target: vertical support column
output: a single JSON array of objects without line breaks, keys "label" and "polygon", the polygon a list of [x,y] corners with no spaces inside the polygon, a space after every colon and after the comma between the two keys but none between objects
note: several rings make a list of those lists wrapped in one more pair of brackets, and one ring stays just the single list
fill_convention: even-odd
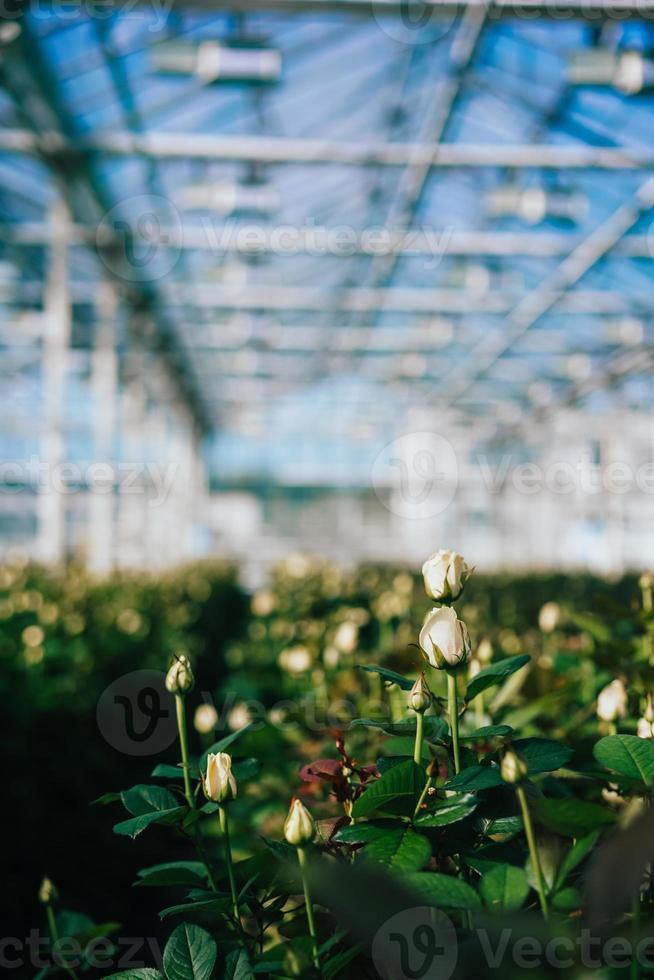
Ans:
[{"label": "vertical support column", "polygon": [[145,378],[145,353],[133,330],[128,325],[127,340],[129,347],[125,355],[125,367],[121,406],[121,468],[118,495],[118,552],[117,557],[121,565],[127,567],[136,567],[144,565],[144,517],[146,504],[144,478],[147,463],[144,427],[146,403]]},{"label": "vertical support column", "polygon": [[53,206],[49,216],[50,242],[44,300],[44,331],[42,345],[43,423],[37,511],[38,529],[37,553],[40,560],[47,563],[58,563],[64,559],[66,546],[66,499],[59,482],[59,471],[65,459],[65,448],[63,432],[67,365],[67,354],[70,344],[72,321],[71,302],[68,279],[68,260],[67,251],[69,224],[69,214],[65,203],[61,198]]},{"label": "vertical support column", "polygon": [[108,283],[103,283],[98,291],[96,307],[96,331],[94,348],[91,359],[91,378],[93,446],[96,479],[89,482],[88,533],[88,564],[90,569],[99,574],[107,574],[114,567],[116,459],[116,406],[118,375],[116,340],[117,299],[113,287]]}]

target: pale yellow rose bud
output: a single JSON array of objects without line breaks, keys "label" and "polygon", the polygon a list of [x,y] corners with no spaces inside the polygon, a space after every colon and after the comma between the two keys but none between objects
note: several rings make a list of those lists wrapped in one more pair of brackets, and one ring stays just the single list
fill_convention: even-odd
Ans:
[{"label": "pale yellow rose bud", "polygon": [[284,824],[284,836],[287,842],[294,846],[301,846],[309,843],[314,840],[316,832],[316,827],[313,818],[308,810],[299,799],[294,798],[291,803],[288,815]]},{"label": "pale yellow rose bud", "polygon": [[219,721],[219,717],[214,705],[207,703],[202,703],[196,709],[193,722],[195,730],[202,734],[209,734],[215,730]]},{"label": "pale yellow rose bud", "polygon": [[419,644],[431,666],[440,669],[451,669],[468,662],[470,658],[471,648],[467,627],[457,616],[455,611],[449,607],[434,608],[427,616],[419,635]]},{"label": "pale yellow rose bud", "polygon": [[210,753],[207,758],[207,765],[206,772],[203,778],[203,788],[205,796],[210,800],[217,803],[222,803],[237,795],[237,786],[236,781],[231,771],[232,761],[231,756],[226,753]]},{"label": "pale yellow rose bud", "polygon": [[446,550],[441,550],[428,558],[423,565],[422,571],[426,593],[437,602],[447,603],[455,601],[461,594],[465,584],[471,573],[470,569],[461,555],[455,552]]},{"label": "pale yellow rose bud", "polygon": [[56,900],[58,896],[57,890],[54,884],[48,877],[44,877],[40,886],[38,894],[39,903],[46,905],[50,904]]},{"label": "pale yellow rose bud", "polygon": [[627,695],[625,687],[623,683],[620,679],[616,679],[601,690],[597,699],[597,714],[600,720],[608,722],[614,722],[621,718],[625,717],[627,710]]},{"label": "pale yellow rose bud", "polygon": [[424,713],[430,706],[432,702],[432,695],[423,673],[421,673],[415,682],[409,694],[408,701],[409,707],[418,713]]},{"label": "pale yellow rose bud", "polygon": [[526,777],[528,773],[528,768],[525,762],[518,754],[509,749],[503,756],[500,767],[500,773],[504,782],[511,784],[517,784],[523,781]]},{"label": "pale yellow rose bud", "polygon": [[551,601],[545,603],[540,610],[538,620],[541,631],[547,634],[551,633],[556,629],[560,622],[561,618],[561,607],[555,602]]},{"label": "pale yellow rose bud", "polygon": [[190,662],[186,655],[181,654],[176,656],[166,675],[165,684],[166,688],[170,693],[183,695],[191,691],[194,685],[194,677]]}]

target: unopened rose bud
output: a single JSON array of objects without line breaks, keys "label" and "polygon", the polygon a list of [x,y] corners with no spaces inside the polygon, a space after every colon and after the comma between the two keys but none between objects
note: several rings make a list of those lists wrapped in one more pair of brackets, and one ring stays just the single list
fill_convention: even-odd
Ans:
[{"label": "unopened rose bud", "polygon": [[427,616],[419,636],[419,643],[430,665],[438,669],[450,669],[466,663],[470,660],[471,647],[467,627],[457,616],[455,611],[449,607],[434,608]]},{"label": "unopened rose bud", "polygon": [[203,778],[203,788],[205,796],[210,800],[217,803],[222,803],[237,795],[237,787],[235,779],[231,771],[232,761],[231,756],[226,753],[210,753],[207,758],[207,765],[206,772]]},{"label": "unopened rose bud", "polygon": [[652,700],[652,696],[650,692],[646,696],[646,705],[644,713],[644,718],[649,722],[654,724],[654,706]]},{"label": "unopened rose bud", "polygon": [[559,624],[561,617],[561,611],[560,606],[555,602],[551,601],[544,604],[540,610],[538,620],[540,630],[544,633],[548,634],[553,632]]},{"label": "unopened rose bud", "polygon": [[620,679],[616,679],[600,691],[597,700],[597,714],[600,720],[608,722],[614,722],[620,718],[625,717],[627,710],[627,695],[625,687],[623,683]]},{"label": "unopened rose bud", "polygon": [[423,673],[421,673],[415,682],[409,694],[408,701],[409,707],[418,713],[422,714],[429,708],[432,702],[432,695]]},{"label": "unopened rose bud", "polygon": [[54,884],[48,877],[44,877],[39,889],[38,898],[40,903],[46,905],[50,904],[56,900],[58,896],[57,890]]},{"label": "unopened rose bud", "polygon": [[651,739],[654,735],[652,722],[645,717],[641,717],[637,723],[637,736],[644,739]]},{"label": "unopened rose bud", "polygon": [[193,724],[195,729],[201,734],[208,734],[214,731],[218,724],[219,720],[218,714],[214,706],[208,703],[203,703],[198,706],[195,711]]},{"label": "unopened rose bud", "polygon": [[509,749],[503,756],[500,767],[500,773],[504,782],[511,784],[517,784],[523,781],[526,777],[528,773],[528,768],[525,762],[518,754]]},{"label": "unopened rose bud", "polygon": [[441,550],[428,558],[423,565],[422,572],[427,595],[438,602],[447,603],[455,601],[461,594],[471,571],[462,556],[456,552],[445,550]]},{"label": "unopened rose bud", "polygon": [[316,832],[316,827],[313,818],[308,810],[299,799],[294,798],[291,803],[288,815],[284,824],[284,836],[287,842],[294,846],[301,846],[309,843],[314,840]]},{"label": "unopened rose bud", "polygon": [[176,656],[166,675],[165,684],[167,691],[176,695],[182,695],[191,691],[194,685],[194,677],[190,662],[187,656],[182,654]]},{"label": "unopened rose bud", "polygon": [[492,645],[489,639],[483,638],[479,643],[475,652],[475,656],[481,666],[487,665],[491,662],[493,655],[493,650]]}]

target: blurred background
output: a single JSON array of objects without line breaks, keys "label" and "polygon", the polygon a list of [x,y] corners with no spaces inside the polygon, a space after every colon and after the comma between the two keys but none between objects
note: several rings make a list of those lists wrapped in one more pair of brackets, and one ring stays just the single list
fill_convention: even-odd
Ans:
[{"label": "blurred background", "polygon": [[[470,628],[504,654],[541,649],[542,635],[560,627],[570,651],[589,649],[608,659],[617,641],[600,618],[634,602],[636,579],[654,553],[653,327],[654,183],[654,7],[649,0],[594,8],[575,0],[504,3],[391,0],[147,0],[6,6],[0,19],[0,440],[0,636],[4,714],[10,722],[8,800],[24,849],[11,880],[7,922],[34,922],[39,878],[46,871],[58,880],[73,907],[144,930],[159,906],[143,889],[126,904],[125,879],[162,856],[156,839],[150,857],[111,835],[109,817],[90,800],[149,776],[154,760],[124,754],[96,721],[98,700],[113,680],[136,669],[161,670],[178,650],[190,652],[198,669],[198,689],[232,705],[210,730],[242,727],[252,698],[269,710],[281,696],[340,677],[346,691],[356,689],[355,660],[405,657],[426,609],[414,572],[437,547],[457,548],[478,568],[467,613]],[[269,793],[257,815],[262,827],[278,819],[295,781],[302,735],[285,729],[258,733],[254,754],[270,758]],[[76,866],[100,861],[96,875],[78,879]],[[85,817],[71,837],[71,812]],[[544,602],[554,618],[538,624]]]}]

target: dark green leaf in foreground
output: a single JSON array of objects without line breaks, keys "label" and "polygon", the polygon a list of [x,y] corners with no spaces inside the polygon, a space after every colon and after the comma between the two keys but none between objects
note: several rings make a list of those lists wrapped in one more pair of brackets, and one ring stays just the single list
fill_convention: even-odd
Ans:
[{"label": "dark green leaf in foreground", "polygon": [[183,806],[179,806],[168,810],[154,811],[140,815],[114,825],[113,830],[117,835],[128,836],[134,838],[144,831],[147,827],[155,823],[168,824],[173,823],[180,818],[187,812],[187,808]]},{"label": "dark green leaf in foreground", "polygon": [[510,726],[501,724],[499,725],[490,725],[479,728],[468,734],[460,734],[460,741],[481,741],[489,738],[507,736],[513,734],[514,729]]},{"label": "dark green leaf in foreground", "polygon": [[483,875],[480,885],[480,892],[488,909],[500,911],[507,911],[519,909],[524,902],[529,892],[530,888],[524,869],[508,864],[498,864]]},{"label": "dark green leaf in foreground", "polygon": [[553,771],[566,765],[570,760],[572,752],[569,748],[553,740],[536,737],[516,740],[512,743],[512,747],[527,764],[530,774]]},{"label": "dark green leaf in foreground", "polygon": [[172,933],[165,947],[163,957],[163,965],[168,980],[208,980],[212,973],[217,954],[217,946],[210,934],[200,927],[189,923],[181,923]]},{"label": "dark green leaf in foreground", "polygon": [[446,789],[454,789],[469,792],[493,788],[504,784],[497,765],[476,765],[464,769],[446,784]]},{"label": "dark green leaf in foreground", "polygon": [[572,798],[558,798],[554,799],[538,798],[532,804],[536,818],[545,827],[554,833],[575,838],[584,836],[590,832],[615,821],[615,816],[611,811],[597,804]]},{"label": "dark green leaf in foreground", "polygon": [[445,909],[476,909],[481,907],[481,901],[476,891],[469,885],[459,879],[438,873],[424,872],[402,875],[402,883],[422,899],[426,904]]},{"label": "dark green leaf in foreground", "polygon": [[223,976],[223,980],[253,980],[254,975],[247,951],[242,947],[231,952],[227,957],[225,963],[225,970]]},{"label": "dark green leaf in foreground", "polygon": [[464,700],[469,701],[485,690],[501,683],[508,677],[529,662],[530,658],[529,654],[524,654],[503,659],[482,669],[469,683]]},{"label": "dark green leaf in foreground", "polygon": [[162,787],[154,785],[137,785],[120,794],[124,806],[132,815],[137,816],[156,811],[162,811],[174,808],[179,805],[179,799],[168,790]]},{"label": "dark green leaf in foreground", "polygon": [[181,885],[189,887],[204,887],[207,882],[207,871],[203,863],[198,861],[181,861],[164,863],[137,871],[139,880],[137,884],[143,886],[158,886]]},{"label": "dark green leaf in foreground", "polygon": [[478,798],[471,794],[460,794],[442,800],[435,806],[421,812],[414,822],[416,827],[434,828],[449,825],[465,818],[474,812],[479,802]]},{"label": "dark green leaf in foreground", "polygon": [[654,784],[654,740],[646,739],[631,735],[612,735],[601,739],[594,747],[594,755],[597,761],[608,769],[648,785]]},{"label": "dark green leaf in foreground", "polygon": [[420,871],[431,857],[431,845],[425,837],[405,825],[396,829],[388,830],[366,845],[363,854],[367,860],[372,860],[390,870],[409,872]]},{"label": "dark green leaf in foreground", "polygon": [[593,848],[599,836],[600,830],[595,830],[576,841],[564,859],[558,870],[555,882],[555,889],[560,888],[574,869],[586,858]]},{"label": "dark green leaf in foreground", "polygon": [[386,772],[381,778],[370,784],[365,791],[354,804],[352,814],[354,818],[365,816],[376,810],[388,809],[389,805],[397,801],[401,804],[406,804],[402,809],[410,809],[411,804],[415,804],[424,786],[426,777],[423,769],[415,764],[412,759],[399,764]]},{"label": "dark green leaf in foreground", "polygon": [[211,913],[218,914],[229,908],[230,904],[230,899],[226,896],[218,896],[213,898],[209,897],[205,899],[187,902],[168,907],[159,912],[159,917],[163,919],[178,915],[197,915],[201,913]]},{"label": "dark green leaf in foreground", "polygon": [[157,969],[151,968],[135,968],[107,975],[106,980],[163,980],[163,976]]},{"label": "dark green leaf in foreground", "polygon": [[389,685],[394,684],[406,691],[410,691],[414,684],[414,680],[408,679],[396,672],[391,670],[373,665],[363,665],[359,664],[358,667],[363,670],[370,673],[376,673]]}]

